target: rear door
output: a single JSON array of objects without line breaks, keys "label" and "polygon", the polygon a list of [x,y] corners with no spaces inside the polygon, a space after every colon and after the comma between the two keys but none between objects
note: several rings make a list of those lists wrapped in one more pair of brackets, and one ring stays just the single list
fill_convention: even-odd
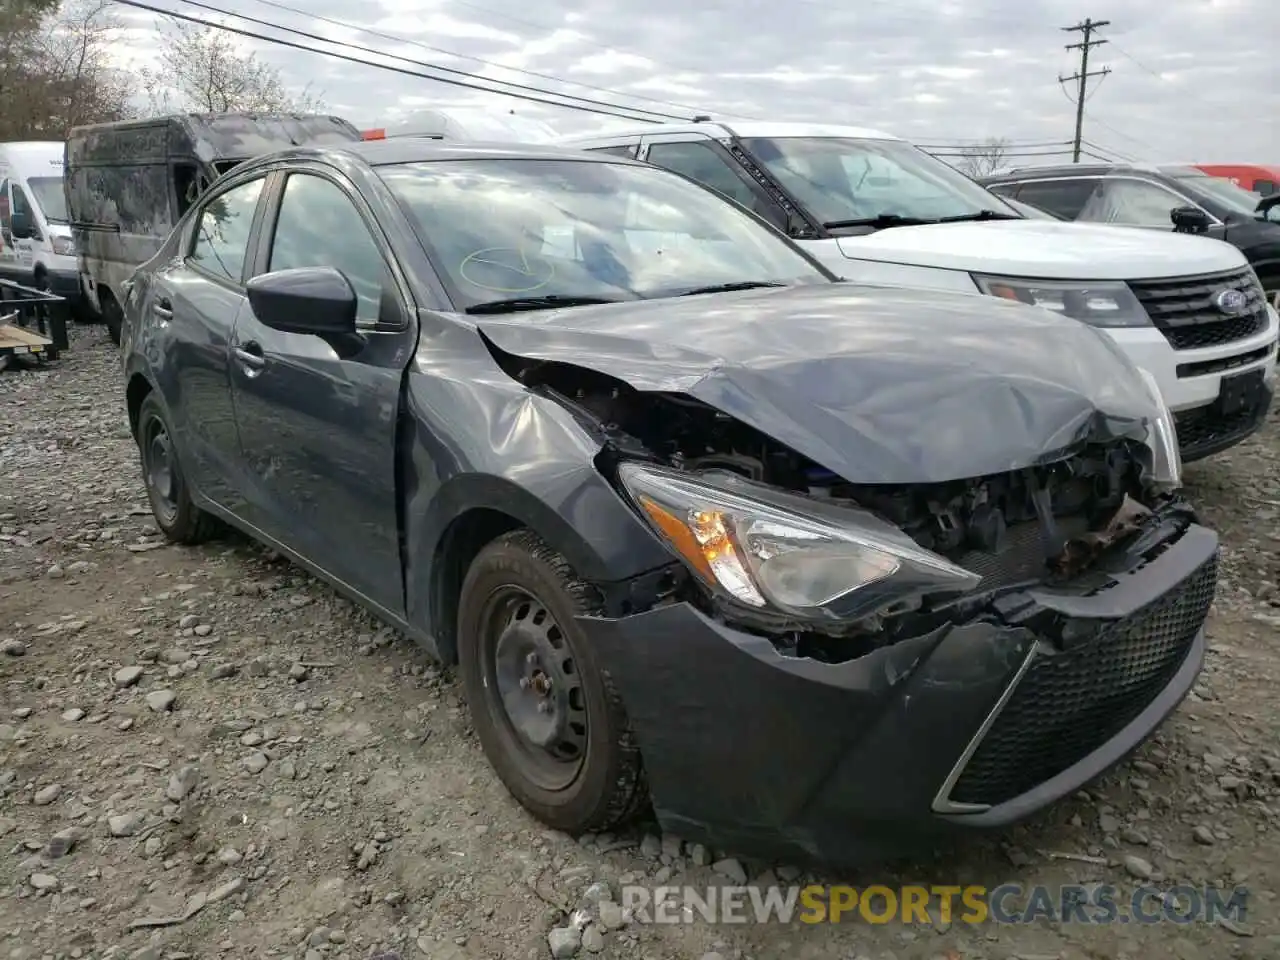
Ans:
[{"label": "rear door", "polygon": [[189,481],[206,496],[239,515],[243,508],[241,492],[244,486],[229,384],[229,349],[236,318],[246,303],[244,283],[255,219],[259,218],[266,185],[266,173],[225,183],[203,199],[178,258],[158,269],[152,278],[148,297],[138,309],[146,313],[130,320],[146,330],[146,350],[167,408]]},{"label": "rear door", "polygon": [[397,510],[396,445],[403,374],[415,351],[417,327],[411,302],[387,240],[354,185],[336,170],[320,164],[307,164],[278,175],[270,210],[263,223],[254,274],[311,266],[332,266],[342,271],[358,295],[361,342],[339,351],[317,336],[286,333],[266,327],[247,306],[239,315],[233,337],[232,391],[242,457],[250,478],[249,522],[393,615],[404,615],[404,599]]}]

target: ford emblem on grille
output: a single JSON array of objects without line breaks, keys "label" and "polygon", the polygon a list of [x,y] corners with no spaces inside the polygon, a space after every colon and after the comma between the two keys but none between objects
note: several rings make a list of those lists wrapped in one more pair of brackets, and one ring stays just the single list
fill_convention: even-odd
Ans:
[{"label": "ford emblem on grille", "polygon": [[1237,315],[1245,311],[1247,307],[1247,297],[1241,290],[1231,288],[1219,291],[1213,298],[1213,303],[1222,313],[1230,315]]}]

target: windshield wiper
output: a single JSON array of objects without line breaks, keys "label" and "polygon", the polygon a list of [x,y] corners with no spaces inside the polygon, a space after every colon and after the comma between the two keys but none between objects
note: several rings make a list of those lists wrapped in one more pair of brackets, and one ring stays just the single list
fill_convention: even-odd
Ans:
[{"label": "windshield wiper", "polygon": [[692,295],[717,293],[760,288],[781,287],[788,286],[784,283],[769,281],[740,281],[704,286],[682,291],[678,296],[688,296]]},{"label": "windshield wiper", "polygon": [[465,308],[465,314],[494,314],[574,306],[623,302],[618,298],[587,296],[557,295],[515,297],[478,303]]},{"label": "windshield wiper", "polygon": [[940,218],[933,222],[941,223],[975,221],[1027,219],[1015,214],[1008,214],[988,209],[984,209],[974,213]]},{"label": "windshield wiper", "polygon": [[937,222],[936,220],[912,217],[889,213],[880,213],[873,217],[832,221],[821,224],[826,230],[860,226],[869,226],[877,228],[885,228],[898,226],[921,225]]}]

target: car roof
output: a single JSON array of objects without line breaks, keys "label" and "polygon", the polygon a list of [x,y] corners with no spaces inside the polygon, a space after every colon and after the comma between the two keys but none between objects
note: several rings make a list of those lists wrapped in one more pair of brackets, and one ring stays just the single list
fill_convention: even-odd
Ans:
[{"label": "car roof", "polygon": [[1117,163],[1090,163],[1019,167],[1009,168],[978,179],[983,184],[1007,181],[1048,177],[1091,177],[1130,173],[1143,173],[1151,175],[1167,175],[1195,171],[1192,166],[1183,164]]},{"label": "car roof", "polygon": [[385,139],[362,141],[320,147],[303,145],[267,155],[274,160],[294,158],[299,159],[333,157],[344,155],[353,156],[372,166],[420,162],[481,159],[529,159],[627,163],[633,162],[620,157],[591,154],[560,145],[473,142],[469,141],[448,141],[425,137],[391,137]]},{"label": "car roof", "polygon": [[840,125],[796,122],[746,120],[729,123],[706,121],[700,122],[655,124],[649,123],[600,129],[557,138],[557,144],[567,144],[632,139],[640,136],[679,133],[702,133],[712,137],[769,138],[800,137],[870,139],[900,141],[900,137],[870,128]]}]

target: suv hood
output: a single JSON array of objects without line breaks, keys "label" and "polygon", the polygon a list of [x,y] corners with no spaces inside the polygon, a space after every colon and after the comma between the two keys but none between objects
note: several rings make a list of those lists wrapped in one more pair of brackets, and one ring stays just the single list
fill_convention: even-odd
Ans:
[{"label": "suv hood", "polygon": [[940,268],[997,275],[1046,279],[1118,280],[1154,279],[1241,269],[1248,262],[1236,248],[1220,240],[1153,229],[1033,220],[1011,220],[894,227],[863,236],[839,237],[835,243],[846,258]]},{"label": "suv hood", "polygon": [[1159,408],[1131,364],[1104,335],[1078,322],[1028,306],[979,295],[825,283],[815,285],[561,309],[475,323],[480,333],[503,353],[590,369],[641,390],[685,393],[758,430],[852,483],[930,483],[1000,473],[1066,457],[1087,440],[1125,435],[1142,441]]}]

